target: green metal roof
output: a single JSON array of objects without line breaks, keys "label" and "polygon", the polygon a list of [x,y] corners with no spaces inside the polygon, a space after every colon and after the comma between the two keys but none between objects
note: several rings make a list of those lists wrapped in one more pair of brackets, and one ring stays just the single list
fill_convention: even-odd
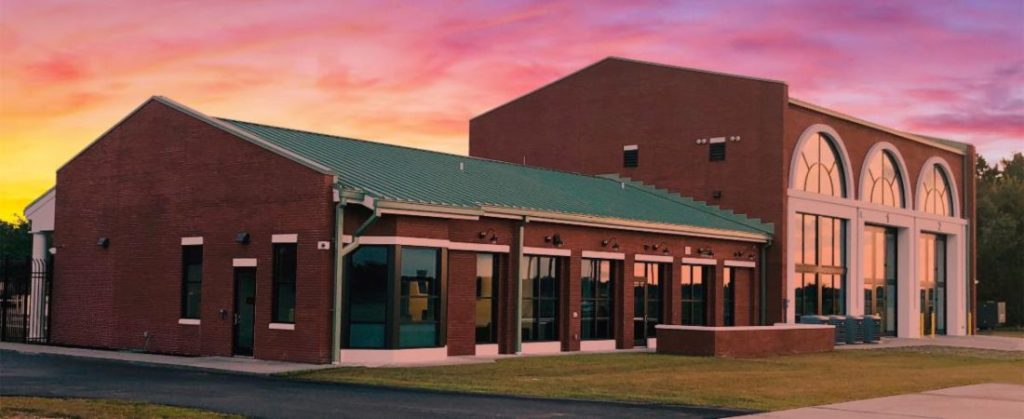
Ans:
[{"label": "green metal roof", "polygon": [[490,207],[546,212],[735,231],[763,235],[773,234],[772,225],[626,179],[582,175],[491,160],[404,147],[226,119],[219,120],[301,157],[329,168],[343,189],[365,193],[380,200],[470,209]]}]

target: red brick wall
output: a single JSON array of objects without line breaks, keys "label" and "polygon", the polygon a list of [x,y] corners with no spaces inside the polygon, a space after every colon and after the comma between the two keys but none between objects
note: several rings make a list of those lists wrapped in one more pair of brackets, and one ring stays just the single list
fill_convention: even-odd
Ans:
[{"label": "red brick wall", "polygon": [[737,357],[758,357],[830,351],[834,349],[834,328],[810,328],[789,329],[759,328],[755,330],[727,329],[723,330],[684,330],[662,329],[658,331],[658,341],[657,352],[662,353],[695,356]]},{"label": "red brick wall", "polygon": [[[232,342],[233,277],[232,258],[258,258],[255,339],[255,358],[316,362],[329,361],[329,311],[331,295],[331,252],[316,250],[316,241],[332,239],[333,209],[329,178],[153,100],[149,102],[57,172],[58,203],[54,239],[56,249],[52,318],[52,336],[54,343],[97,347],[145,349],[156,352],[213,355],[230,355]],[[271,303],[271,234],[298,233],[298,272],[295,331],[269,330]],[[201,326],[179,325],[181,290],[181,237],[203,236],[204,252]],[[236,232],[249,232],[252,242],[246,246],[233,243]],[[107,250],[95,245],[100,236],[111,238]],[[230,312],[223,320],[217,313],[222,307]],[[147,347],[144,333],[151,334]]]},{"label": "red brick wall", "polygon": [[[559,334],[563,350],[575,351],[580,349],[580,277],[583,251],[605,251],[626,253],[626,260],[619,264],[620,271],[616,273],[615,315],[614,336],[620,348],[633,348],[633,255],[639,253],[665,255],[662,251],[644,251],[644,244],[663,244],[675,260],[663,282],[663,319],[668,324],[679,324],[681,300],[678,290],[682,256],[696,257],[697,248],[706,247],[712,249],[718,262],[715,275],[720,278],[711,293],[721,291],[722,261],[735,258],[733,253],[758,254],[757,246],[750,243],[613,230],[535,222],[530,222],[525,227],[524,245],[529,247],[556,248],[544,238],[558,233],[564,243],[560,249],[569,250],[572,256],[563,258]],[[473,316],[475,304],[475,252],[451,251],[449,255],[448,319],[447,342],[449,355],[468,355],[475,353],[475,333]],[[478,221],[433,219],[421,217],[385,215],[381,220],[403,236],[488,244],[491,235],[498,236],[495,244],[515,246],[517,221],[485,218]],[[515,336],[515,307],[518,302],[513,298],[517,284],[513,273],[514,255],[501,255],[499,286],[503,293],[498,300],[499,308],[498,324],[499,350],[503,353],[512,353]],[[756,304],[749,290],[735,295],[738,306],[749,307]],[[717,319],[721,320],[721,296],[708,302],[709,310],[717,311]],[[621,248],[615,250],[602,246],[600,242],[613,237]],[[750,280],[757,281],[756,270],[747,270],[753,274]],[[694,254],[686,255],[684,251],[688,245]],[[359,224],[354,220],[349,228],[353,229]],[[479,237],[481,232],[487,232],[484,238]]]},{"label": "red brick wall", "polygon": [[[783,113],[787,98],[787,86],[780,83],[608,59],[475,118],[470,122],[470,155],[591,174],[615,173],[778,224],[784,217],[785,185],[783,175],[789,167],[779,146],[783,133]],[[769,320],[773,322],[782,320],[784,246],[778,242],[768,252],[768,298]],[[727,144],[727,160],[710,163],[708,145],[696,145],[695,139],[739,135],[742,141]],[[639,144],[639,168],[622,168],[622,146]],[[713,198],[713,191],[721,191],[721,199]]]},{"label": "red brick wall", "polygon": [[476,260],[477,254],[473,252],[459,251],[449,251],[448,256],[448,262],[447,329],[447,338],[448,354],[452,356],[459,355],[475,355]]}]

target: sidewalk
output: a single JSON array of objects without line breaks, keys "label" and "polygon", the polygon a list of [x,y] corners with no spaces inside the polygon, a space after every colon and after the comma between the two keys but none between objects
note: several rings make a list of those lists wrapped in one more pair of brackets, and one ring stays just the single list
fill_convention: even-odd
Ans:
[{"label": "sidewalk", "polygon": [[321,369],[335,367],[335,365],[306,364],[233,357],[196,357],[150,354],[118,351],[75,348],[43,345],[0,342],[0,351],[14,351],[26,354],[48,354],[153,364],[168,365],[183,367],[239,373],[266,375]]},{"label": "sidewalk", "polygon": [[1018,419],[1024,416],[1024,386],[1008,384],[978,384],[912,394],[871,399],[753,415],[743,417],[758,418],[813,419],[825,417],[834,418],[892,418],[896,417],[933,418],[984,418],[988,419],[1009,418]]},{"label": "sidewalk", "polygon": [[880,343],[874,344],[837,345],[836,350],[851,350],[874,349],[908,347],[919,346],[939,346],[1007,351],[1024,351],[1024,339],[1011,337],[995,336],[971,335],[973,336],[939,336],[924,338],[883,338]]}]

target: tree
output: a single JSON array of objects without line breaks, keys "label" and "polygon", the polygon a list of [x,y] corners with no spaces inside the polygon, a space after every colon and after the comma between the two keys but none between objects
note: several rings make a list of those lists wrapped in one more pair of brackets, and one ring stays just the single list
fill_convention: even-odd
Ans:
[{"label": "tree", "polygon": [[990,300],[1007,302],[1007,325],[1024,325],[1024,155],[1015,152],[1010,159],[1003,159],[999,165],[991,166],[980,156],[977,167],[977,221],[978,299],[979,303]]},{"label": "tree", "polygon": [[29,222],[23,218],[16,215],[14,221],[10,221],[0,220],[0,257],[25,258],[31,256],[32,236],[31,238]]}]

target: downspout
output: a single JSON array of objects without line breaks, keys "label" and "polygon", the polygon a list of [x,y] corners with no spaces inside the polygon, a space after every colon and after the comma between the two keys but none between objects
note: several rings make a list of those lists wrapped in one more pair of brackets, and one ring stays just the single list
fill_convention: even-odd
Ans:
[{"label": "downspout", "polygon": [[766,265],[767,259],[767,250],[772,246],[772,239],[769,237],[765,244],[761,246],[759,258],[760,259],[759,264],[760,270],[759,274],[760,290],[759,295],[760,317],[760,325],[768,325],[767,314],[766,299],[767,289],[766,285],[767,281],[767,269]]},{"label": "downspout", "polygon": [[[972,252],[972,245],[976,236],[976,188],[977,184],[976,175],[976,156],[972,146],[964,154],[964,160],[962,166],[962,181],[965,191],[969,186],[970,194],[965,192],[961,194],[963,205],[961,205],[961,216],[968,221],[964,241],[964,262],[967,299],[966,304],[966,335],[973,335],[977,329],[973,326],[977,323],[976,314],[976,291]],[[967,209],[968,205],[968,196],[974,197],[969,217]]]},{"label": "downspout", "polygon": [[343,235],[345,198],[341,198],[335,207],[335,225],[334,292],[333,301],[331,362],[337,365],[340,361],[341,329],[342,319],[343,283],[344,257],[359,247],[359,236],[380,217],[380,212],[375,198],[371,198],[371,206],[374,210],[373,214],[353,233],[351,243],[345,246],[343,240]]},{"label": "downspout", "polygon": [[516,281],[514,300],[516,326],[515,331],[514,353],[519,354],[522,350],[522,293],[524,265],[524,250],[525,236],[524,238],[525,225],[528,221],[528,217],[524,217],[517,227],[517,234],[513,251],[516,257],[517,262],[517,266],[514,271],[511,279]]}]

